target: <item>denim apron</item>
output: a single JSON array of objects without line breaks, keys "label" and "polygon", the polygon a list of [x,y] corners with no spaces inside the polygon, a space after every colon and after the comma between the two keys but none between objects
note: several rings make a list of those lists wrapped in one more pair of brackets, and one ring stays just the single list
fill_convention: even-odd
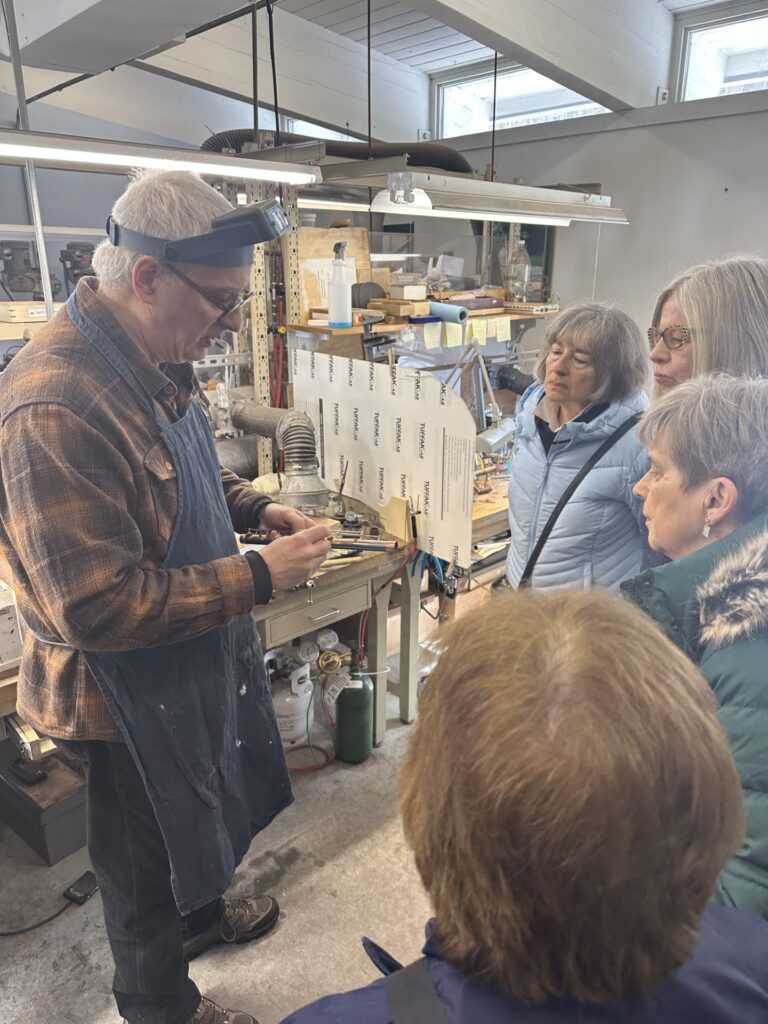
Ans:
[{"label": "denim apron", "polygon": [[[116,652],[82,652],[143,778],[168,850],[173,891],[179,911],[185,915],[217,898],[227,888],[254,835],[266,827],[294,799],[267,681],[261,644],[250,613],[193,639],[148,649]],[[68,300],[67,311],[72,321],[116,371],[155,420],[178,477],[178,514],[163,569],[206,563],[239,552],[224,495],[218,459],[209,425],[196,399],[178,422],[168,422],[111,339],[79,310],[74,292]]]}]

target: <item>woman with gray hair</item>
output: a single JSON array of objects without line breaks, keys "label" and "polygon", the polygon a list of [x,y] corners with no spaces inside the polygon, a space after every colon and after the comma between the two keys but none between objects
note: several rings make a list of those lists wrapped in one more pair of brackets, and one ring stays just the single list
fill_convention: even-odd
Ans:
[{"label": "woman with gray hair", "polygon": [[647,468],[646,452],[635,436],[634,425],[648,403],[643,388],[647,375],[647,354],[640,330],[622,310],[599,303],[583,303],[567,309],[548,327],[535,368],[536,382],[523,394],[518,408],[516,445],[509,488],[510,547],[507,562],[507,581],[513,588],[530,583],[536,589],[567,586],[615,586],[641,570],[645,535],[639,503],[631,489]]},{"label": "woman with gray hair", "polygon": [[768,687],[765,682],[768,659],[768,459],[768,380],[707,375],[686,382],[658,400],[642,422],[638,437],[649,447],[650,469],[634,489],[643,502],[651,546],[673,560],[623,584],[622,591],[660,625],[666,634],[695,662],[717,696],[720,720],[730,740],[745,794],[747,813],[747,841],[735,858],[729,861],[720,877],[716,898],[723,904],[741,907],[768,919]]},{"label": "woman with gray hair", "polygon": [[693,267],[671,282],[662,292],[657,301],[648,335],[657,394],[663,394],[692,377],[707,373],[722,372],[737,376],[768,375],[768,260],[753,256],[734,256]]}]

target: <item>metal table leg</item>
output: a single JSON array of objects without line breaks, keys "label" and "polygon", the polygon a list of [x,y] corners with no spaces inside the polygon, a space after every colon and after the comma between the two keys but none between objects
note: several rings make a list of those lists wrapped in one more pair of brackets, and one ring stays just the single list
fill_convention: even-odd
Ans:
[{"label": "metal table leg", "polygon": [[387,690],[387,631],[388,611],[391,589],[391,584],[378,593],[377,599],[370,612],[367,625],[367,659],[374,686],[374,716],[373,720],[374,746],[379,746],[384,740],[387,722],[386,702]]},{"label": "metal table leg", "polygon": [[419,572],[413,577],[407,567],[400,577],[399,598],[401,614],[400,637],[400,660],[399,683],[396,691],[399,696],[401,721],[408,723],[414,720],[416,713],[418,680],[419,642],[419,624],[421,577]]}]

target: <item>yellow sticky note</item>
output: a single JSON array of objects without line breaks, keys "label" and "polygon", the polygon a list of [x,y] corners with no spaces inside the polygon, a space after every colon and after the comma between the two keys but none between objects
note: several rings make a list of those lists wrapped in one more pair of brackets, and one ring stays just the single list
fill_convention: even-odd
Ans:
[{"label": "yellow sticky note", "polygon": [[496,319],[496,336],[498,341],[503,342],[507,342],[511,340],[511,325],[508,317],[500,317]]},{"label": "yellow sticky note", "polygon": [[496,338],[496,318],[490,318],[486,320],[487,328],[487,338]]},{"label": "yellow sticky note", "polygon": [[487,340],[488,326],[487,321],[483,318],[476,318],[472,323],[473,336],[480,346],[486,345]]},{"label": "yellow sticky note", "polygon": [[442,323],[438,322],[424,324],[424,342],[426,349],[434,349],[441,346]]},{"label": "yellow sticky note", "polygon": [[463,326],[459,323],[445,322],[446,339],[446,343],[449,347],[462,345],[463,341]]}]

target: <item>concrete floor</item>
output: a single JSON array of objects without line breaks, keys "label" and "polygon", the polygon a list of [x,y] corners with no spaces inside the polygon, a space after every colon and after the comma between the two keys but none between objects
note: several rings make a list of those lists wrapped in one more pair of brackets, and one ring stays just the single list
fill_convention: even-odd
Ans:
[{"label": "concrete floor", "polygon": [[[283,911],[277,928],[262,940],[244,946],[213,949],[192,964],[191,974],[203,993],[224,1005],[254,1013],[262,1024],[278,1024],[290,1011],[325,994],[362,985],[379,976],[361,949],[360,937],[366,933],[407,963],[418,956],[429,908],[404,841],[396,810],[398,776],[410,729],[397,720],[397,702],[390,696],[390,725],[384,745],[365,764],[353,767],[335,763],[320,772],[294,775],[296,802],[262,835],[256,838],[232,885],[233,894],[263,891],[276,895]],[[26,936],[0,940],[0,1023],[15,1024],[37,1021],[61,1024],[117,1024],[119,1018],[111,994],[112,964],[97,893],[86,905],[68,910],[61,918]],[[85,850],[50,868],[8,828],[0,822],[0,931],[44,918],[60,905],[60,892],[89,867]]]},{"label": "concrete floor", "polygon": [[[405,964],[419,957],[430,908],[406,845],[397,812],[398,779],[411,728],[399,721],[397,699],[388,695],[388,731],[383,745],[361,766],[346,766],[337,762],[316,773],[293,774],[296,802],[254,841],[232,884],[233,895],[262,890],[278,897],[282,915],[276,928],[264,939],[242,946],[215,948],[191,964],[191,975],[204,994],[229,1008],[252,1012],[262,1024],[278,1024],[292,1011],[324,995],[361,986],[380,976],[361,949],[361,935],[368,935]],[[68,910],[61,918],[26,936],[0,940],[0,1024],[120,1024],[111,993],[112,963],[97,893],[86,905]],[[50,868],[0,821],[0,931],[42,919],[58,907],[62,890],[90,867],[85,849]],[[484,587],[460,597],[456,604],[459,617],[488,595]],[[390,615],[388,653],[398,651],[398,616]],[[422,614],[420,625],[422,649],[435,632],[436,624]],[[312,736],[330,744],[328,733],[317,724]],[[421,665],[427,667],[433,658],[423,648]],[[392,677],[396,682],[397,658],[390,657]]]}]

